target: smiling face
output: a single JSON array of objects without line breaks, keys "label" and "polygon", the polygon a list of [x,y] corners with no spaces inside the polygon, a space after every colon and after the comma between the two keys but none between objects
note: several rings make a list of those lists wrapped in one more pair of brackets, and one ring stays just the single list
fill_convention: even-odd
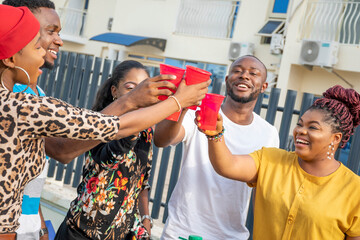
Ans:
[{"label": "smiling face", "polygon": [[260,93],[264,92],[267,87],[266,78],[266,70],[262,63],[255,58],[247,56],[239,59],[232,64],[230,70],[229,74],[226,78],[226,87],[227,93],[230,97],[232,99],[237,102],[244,103],[255,101]]},{"label": "smiling face", "polygon": [[120,98],[119,97],[124,95],[134,89],[136,86],[149,77],[149,76],[145,70],[140,68],[133,68],[125,75],[124,79],[120,80],[117,87],[113,86],[111,88],[112,96],[116,98]]},{"label": "smiling face", "polygon": [[[30,77],[30,83],[33,84],[37,82],[37,77],[43,72],[39,69],[44,63],[45,50],[41,47],[40,42],[40,34],[38,33],[36,37],[30,42],[20,51],[12,57],[14,65],[22,68],[27,71]],[[16,77],[15,82],[17,83],[28,84],[27,77],[23,71],[19,69],[16,69]]]},{"label": "smiling face", "polygon": [[61,31],[61,25],[60,20],[58,15],[54,9],[44,7],[40,7],[40,8],[33,12],[35,17],[36,17],[40,24],[41,45],[46,51],[44,68],[52,69],[54,66],[54,62],[57,57],[58,52],[63,43],[58,33]]},{"label": "smiling face", "polygon": [[329,150],[329,145],[333,142],[336,148],[341,140],[342,133],[333,133],[332,126],[328,123],[324,121],[324,114],[321,110],[317,110],[313,109],[305,112],[298,122],[296,127],[294,129],[293,133],[295,145],[295,151],[298,156],[305,161],[322,160],[326,159],[328,155],[327,153]]}]

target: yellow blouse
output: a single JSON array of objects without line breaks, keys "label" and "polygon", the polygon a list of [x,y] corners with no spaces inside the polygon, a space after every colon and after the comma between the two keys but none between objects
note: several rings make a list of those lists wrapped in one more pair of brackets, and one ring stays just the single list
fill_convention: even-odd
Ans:
[{"label": "yellow blouse", "polygon": [[282,149],[270,148],[263,148],[250,154],[255,161],[258,172],[257,184],[248,184],[254,187],[256,186],[256,194],[254,212],[254,240],[258,239],[277,240],[302,240],[306,239],[317,240],[337,239],[342,240],[345,238],[345,234],[352,237],[360,236],[360,177],[355,174],[349,169],[342,164],[334,173],[324,177],[319,177],[313,176],[305,172],[299,165],[297,155],[293,152],[288,152]]}]

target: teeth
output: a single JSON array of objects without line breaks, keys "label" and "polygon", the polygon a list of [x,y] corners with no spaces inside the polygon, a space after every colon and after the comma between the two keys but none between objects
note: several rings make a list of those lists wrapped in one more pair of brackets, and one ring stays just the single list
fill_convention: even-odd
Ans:
[{"label": "teeth", "polygon": [[238,87],[244,88],[248,88],[249,87],[244,84],[239,84]]},{"label": "teeth", "polygon": [[300,143],[308,145],[309,143],[309,142],[304,140],[298,139],[296,139],[296,143]]},{"label": "teeth", "polygon": [[50,52],[56,55],[57,55],[57,52],[53,50],[47,50]]}]

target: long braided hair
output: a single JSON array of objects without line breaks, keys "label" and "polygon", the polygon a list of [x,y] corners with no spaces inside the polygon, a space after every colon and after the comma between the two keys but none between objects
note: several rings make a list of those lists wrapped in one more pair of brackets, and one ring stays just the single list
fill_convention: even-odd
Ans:
[{"label": "long braided hair", "polygon": [[339,147],[343,148],[349,140],[355,129],[360,123],[360,94],[353,89],[346,89],[339,85],[335,85],[323,93],[324,98],[317,99],[308,110],[315,109],[323,111],[324,115],[324,121],[330,124],[333,132],[341,132],[343,136]]}]

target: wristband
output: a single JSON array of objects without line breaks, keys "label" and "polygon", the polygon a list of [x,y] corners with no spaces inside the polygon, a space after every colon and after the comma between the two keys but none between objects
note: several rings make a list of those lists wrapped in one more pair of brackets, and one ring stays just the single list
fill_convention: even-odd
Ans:
[{"label": "wristband", "polygon": [[206,136],[209,141],[213,141],[217,142],[221,141],[220,142],[222,141],[222,137],[225,131],[225,129],[223,125],[222,127],[222,131],[220,132],[216,135],[210,136],[212,135],[206,135]]},{"label": "wristband", "polygon": [[41,229],[40,230],[39,234],[40,238],[46,234],[48,234],[48,230],[46,227]]},{"label": "wristband", "polygon": [[142,222],[146,219],[149,219],[150,221],[150,226],[152,229],[153,225],[153,220],[151,216],[147,215],[143,215],[141,218],[141,222]]}]

